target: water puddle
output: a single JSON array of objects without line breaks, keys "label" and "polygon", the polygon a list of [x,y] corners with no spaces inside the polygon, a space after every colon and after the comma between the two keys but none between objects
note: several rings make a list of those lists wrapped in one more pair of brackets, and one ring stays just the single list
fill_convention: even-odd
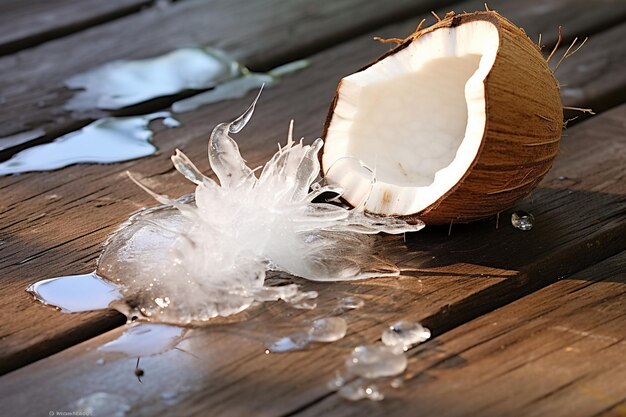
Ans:
[{"label": "water puddle", "polygon": [[107,309],[111,303],[122,297],[119,288],[108,281],[101,278],[94,272],[90,274],[65,276],[39,281],[28,287],[27,291],[33,295],[35,299],[43,303],[54,307],[63,312],[70,313]]},{"label": "water puddle", "polygon": [[135,159],[147,156],[156,152],[156,148],[151,142],[153,133],[148,126],[150,122],[156,119],[169,119],[168,124],[172,125],[174,121],[169,112],[160,112],[147,115],[128,117],[109,117],[98,120],[77,131],[62,136],[49,143],[31,147],[16,154],[8,160],[0,163],[0,175],[14,174],[35,171],[47,171],[57,169],[77,163],[112,163]]},{"label": "water puddle", "polygon": [[369,399],[375,401],[380,401],[384,399],[384,394],[380,387],[384,384],[394,388],[401,388],[403,380],[397,377],[406,371],[408,360],[405,352],[412,347],[430,338],[430,331],[417,322],[400,321],[390,326],[383,331],[381,339],[382,343],[357,346],[346,359],[343,370],[336,373],[335,377],[328,382],[327,387],[332,390],[337,392],[339,396],[348,400],[355,401],[363,399]]},{"label": "water puddle", "polygon": [[206,104],[240,97],[264,84],[268,86],[276,84],[282,75],[302,69],[308,65],[306,61],[299,61],[275,68],[267,73],[253,73],[223,51],[208,47],[206,48],[183,48],[152,58],[139,60],[115,61],[81,74],[72,77],[64,82],[68,88],[79,90],[64,108],[71,111],[84,111],[92,109],[115,110],[139,104],[156,98],[174,95],[189,90],[212,90],[175,103],[173,107],[173,112],[183,112],[192,110]]},{"label": "water puddle", "polygon": [[187,333],[188,329],[180,327],[161,324],[145,323],[135,323],[129,325],[122,335],[116,339],[105,344],[99,347],[98,351],[106,353],[117,353],[132,357],[143,357],[156,355],[174,349],[181,342]]}]

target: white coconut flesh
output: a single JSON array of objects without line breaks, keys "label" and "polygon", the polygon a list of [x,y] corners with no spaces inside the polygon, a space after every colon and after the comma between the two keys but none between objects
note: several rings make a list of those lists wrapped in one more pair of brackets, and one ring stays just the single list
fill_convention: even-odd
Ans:
[{"label": "white coconut flesh", "polygon": [[452,28],[442,28],[420,36],[407,47],[367,68],[343,79],[339,89],[337,102],[327,130],[323,159],[324,174],[329,182],[344,188],[344,198],[354,206],[364,204],[368,211],[382,214],[405,215],[418,213],[433,204],[455,186],[471,167],[480,148],[485,128],[486,112],[484,80],[494,64],[499,44],[498,31],[492,23],[484,21],[471,21]]}]

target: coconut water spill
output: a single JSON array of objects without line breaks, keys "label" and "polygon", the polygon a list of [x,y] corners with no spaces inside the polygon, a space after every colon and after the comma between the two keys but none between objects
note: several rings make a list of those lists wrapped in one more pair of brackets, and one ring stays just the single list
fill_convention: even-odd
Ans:
[{"label": "coconut water spill", "polygon": [[[196,95],[173,103],[172,111],[176,113],[187,112],[208,104],[241,97],[263,85],[270,87],[277,84],[282,76],[306,67],[308,61],[297,61],[275,68],[267,73],[252,72],[224,52],[213,48],[182,48],[154,58],[130,61],[115,61],[70,78],[64,83],[68,88],[78,90],[65,106],[65,110],[80,114],[87,114],[94,109],[107,110],[117,110],[138,105],[160,97],[171,96],[187,91],[198,91]],[[158,150],[152,143],[153,132],[149,127],[150,122],[160,118],[164,127],[173,128],[181,126],[181,122],[169,112],[162,111],[145,115],[125,117],[104,117],[78,130],[64,135],[49,143],[33,146],[16,154],[8,160],[0,163],[0,175],[17,174],[26,172],[54,170],[78,163],[115,163],[145,157],[153,154]],[[40,129],[0,139],[0,150],[11,147],[45,136],[46,132]]]},{"label": "coconut water spill", "polygon": [[180,124],[173,118],[169,112],[160,112],[143,116],[125,117],[107,117],[94,122],[77,131],[62,136],[49,143],[31,147],[16,154],[8,160],[0,163],[0,175],[14,174],[35,171],[44,171],[57,169],[78,163],[111,163],[125,161],[144,157],[155,153],[157,148],[151,143],[153,132],[148,127],[151,121],[161,118],[167,127],[176,127]]}]

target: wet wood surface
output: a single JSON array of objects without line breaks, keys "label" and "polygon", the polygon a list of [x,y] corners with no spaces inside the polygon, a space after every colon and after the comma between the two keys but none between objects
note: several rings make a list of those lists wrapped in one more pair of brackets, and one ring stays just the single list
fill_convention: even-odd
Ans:
[{"label": "wet wood surface", "polygon": [[[123,316],[111,313],[62,314],[32,301],[23,288],[42,278],[92,271],[103,239],[134,210],[154,203],[123,176],[126,169],[139,173],[154,189],[176,196],[193,190],[172,168],[169,156],[178,146],[206,171],[206,135],[216,123],[234,118],[251,98],[215,104],[178,116],[183,124],[179,129],[165,129],[155,121],[157,156],[115,165],[80,165],[52,172],[0,178],[0,372],[14,371],[0,378],[0,399],[15,415],[44,415],[98,390],[123,395],[133,407],[133,415],[252,415],[295,415],[402,414],[411,409],[438,416],[449,403],[448,415],[567,415],[573,394],[590,386],[576,415],[619,414],[626,394],[623,368],[608,365],[623,356],[623,308],[600,333],[622,341],[610,349],[582,344],[577,359],[606,357],[606,363],[596,369],[561,360],[554,353],[535,363],[544,346],[528,335],[540,322],[535,320],[565,293],[574,306],[557,309],[550,325],[578,329],[571,321],[591,305],[623,306],[623,279],[609,279],[623,267],[626,204],[624,173],[626,151],[623,61],[625,25],[620,23],[626,8],[622,2],[603,2],[591,9],[583,1],[541,1],[519,2],[502,0],[489,5],[525,28],[531,39],[543,33],[543,45],[554,45],[558,23],[564,25],[567,36],[592,35],[587,47],[566,61],[557,72],[566,106],[593,107],[601,114],[583,122],[573,121],[564,136],[560,155],[539,189],[516,207],[531,211],[538,220],[531,232],[521,232],[510,226],[510,211],[485,222],[427,229],[409,237],[398,262],[409,269],[402,277],[345,284],[313,285],[330,304],[336,294],[361,294],[373,309],[348,315],[350,335],[339,343],[287,354],[264,354],[263,340],[272,327],[263,327],[288,313],[286,308],[270,305],[250,313],[250,321],[232,327],[216,326],[197,330],[180,346],[190,353],[172,351],[144,360],[145,384],[138,384],[133,372],[135,358],[114,358],[99,366],[97,347],[122,333]],[[387,37],[409,34],[433,4],[426,2],[394,2],[384,11],[368,2],[323,3],[203,2],[188,0],[161,8],[151,8],[0,58],[0,93],[8,107],[0,136],[25,130],[44,129],[48,137],[72,129],[101,113],[76,116],[63,111],[63,102],[72,95],[60,85],[69,76],[110,60],[151,56],[182,46],[208,44],[226,49],[248,64],[263,70],[295,58],[310,57],[310,67],[292,75],[264,93],[251,124],[238,137],[243,154],[253,166],[262,164],[275,150],[275,142],[284,140],[288,119],[296,119],[296,134],[311,140],[319,134],[338,80],[389,49],[370,40],[375,35]],[[343,402],[324,386],[352,347],[378,338],[384,325],[399,319],[421,320],[432,329],[435,337],[412,352],[411,370],[404,388],[390,394],[395,397],[380,404]],[[567,349],[579,335],[551,330],[541,337],[558,339],[553,348]],[[515,344],[507,354],[525,353],[508,365],[499,337],[524,341],[528,331],[527,344]],[[566,369],[544,384],[530,384],[544,369]],[[463,2],[438,11],[480,9],[483,2]],[[161,22],[158,42],[139,33],[156,22]],[[174,406],[162,400],[162,393],[175,388],[181,393]],[[584,323],[602,325],[602,315],[592,308]],[[583,293],[575,289],[581,279],[599,284]],[[528,397],[509,400],[506,383]],[[200,32],[200,22],[215,19],[213,30]],[[65,50],[76,50],[76,60],[60,60]],[[489,322],[508,323],[490,333]],[[305,320],[307,312],[297,312],[293,320]],[[48,102],[37,106],[37,92]],[[416,395],[424,386],[431,397]],[[59,62],[51,67],[32,63]],[[601,380],[616,381],[609,389]],[[448,391],[457,401],[446,401]]]},{"label": "wet wood surface", "polygon": [[303,416],[331,415],[342,416],[402,416],[410,409],[411,415],[430,416],[463,416],[472,415],[491,416],[622,416],[626,411],[626,328],[626,251],[616,255],[508,305],[458,327],[436,339],[438,343],[428,343],[414,349],[403,386],[383,408],[364,401],[347,408],[342,400],[333,395],[294,415]]},{"label": "wet wood surface", "polygon": [[[305,286],[320,291],[322,303],[331,303],[336,295],[355,294],[362,296],[370,307],[347,315],[350,335],[340,342],[300,352],[264,355],[264,343],[269,335],[281,334],[270,324],[285,318],[290,309],[274,305],[255,311],[250,320],[235,326],[212,326],[197,330],[179,346],[185,351],[170,351],[156,357],[142,359],[146,373],[142,384],[138,384],[133,373],[135,358],[115,358],[101,366],[96,361],[103,356],[96,348],[120,335],[123,329],[116,329],[4,376],[0,380],[4,403],[31,415],[42,409],[61,409],[76,399],[97,391],[121,395],[137,407],[137,415],[202,415],[210,408],[217,415],[289,415],[311,409],[312,415],[325,415],[327,401],[337,401],[332,406],[336,413],[351,414],[355,404],[337,400],[324,385],[340,367],[349,351],[357,344],[376,341],[385,325],[398,319],[421,320],[443,338],[458,325],[543,286],[565,278],[576,280],[576,272],[624,250],[626,191],[617,163],[625,157],[626,142],[608,139],[620,133],[626,111],[624,105],[572,128],[554,169],[531,200],[519,205],[536,214],[538,222],[531,232],[521,232],[503,222],[497,230],[494,222],[453,227],[451,237],[445,229],[426,230],[408,238],[407,245],[422,262],[410,261],[400,265],[415,267],[416,271],[407,271],[402,278],[373,279],[361,282]],[[415,350],[432,349],[436,355],[446,346],[438,336]],[[174,408],[162,400],[163,391],[176,390],[180,395]],[[402,405],[412,407],[411,389],[396,392]],[[387,413],[384,403],[360,405]],[[296,324],[307,313],[298,313],[288,319]],[[404,408],[389,408],[401,416]]]},{"label": "wet wood surface", "polygon": [[[207,171],[206,150],[207,127],[234,118],[246,105],[245,99],[207,107],[179,116],[184,126],[173,130],[156,128],[155,142],[162,152],[155,157],[109,166],[87,165],[71,167],[56,172],[0,178],[0,186],[9,191],[1,203],[4,229],[0,267],[6,282],[0,289],[0,310],[3,314],[24,316],[25,323],[9,322],[2,327],[3,347],[0,351],[4,371],[10,370],[86,339],[121,324],[122,317],[112,314],[94,313],[75,316],[64,316],[34,303],[23,289],[36,280],[46,277],[91,272],[105,237],[133,211],[153,202],[126,178],[124,173],[128,168],[147,178],[158,189],[176,195],[192,192],[192,188],[173,171],[169,156],[178,146]],[[371,40],[372,35],[368,34],[321,53],[311,58],[311,67],[286,79],[283,84],[265,93],[247,136],[241,135],[241,146],[245,156],[254,165],[261,165],[274,151],[273,143],[285,137],[285,120],[296,119],[296,133],[311,140],[321,133],[321,127],[338,79],[384,52],[388,47]],[[568,79],[571,70],[586,62],[584,54],[574,55],[560,70],[561,81],[575,87]],[[412,21],[377,29],[375,33],[386,37],[409,32],[415,27]],[[447,239],[447,229],[440,229],[442,252],[461,249],[468,241]],[[526,26],[528,32],[533,31],[529,21]],[[619,67],[613,66],[606,69],[618,71]]]}]

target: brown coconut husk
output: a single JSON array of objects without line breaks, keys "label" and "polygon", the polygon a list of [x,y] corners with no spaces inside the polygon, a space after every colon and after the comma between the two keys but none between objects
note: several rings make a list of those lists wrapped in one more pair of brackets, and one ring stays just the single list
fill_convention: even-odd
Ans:
[{"label": "brown coconut husk", "polygon": [[[524,31],[496,12],[487,10],[473,13],[456,14],[452,12],[428,28],[421,28],[404,40],[392,39],[383,41],[399,43],[396,47],[359,71],[363,70],[408,46],[412,42],[427,33],[443,28],[453,28],[468,22],[479,20],[491,22],[499,32],[499,47],[494,65],[484,81],[485,89],[486,123],[481,145],[472,164],[458,183],[434,203],[422,211],[414,214],[428,224],[444,224],[466,222],[489,217],[509,208],[532,191],[550,169],[558,151],[563,123],[563,107],[561,102],[558,82],[542,54],[539,46],[529,39]],[[325,123],[324,138],[330,124],[338,98],[340,83]]]}]

